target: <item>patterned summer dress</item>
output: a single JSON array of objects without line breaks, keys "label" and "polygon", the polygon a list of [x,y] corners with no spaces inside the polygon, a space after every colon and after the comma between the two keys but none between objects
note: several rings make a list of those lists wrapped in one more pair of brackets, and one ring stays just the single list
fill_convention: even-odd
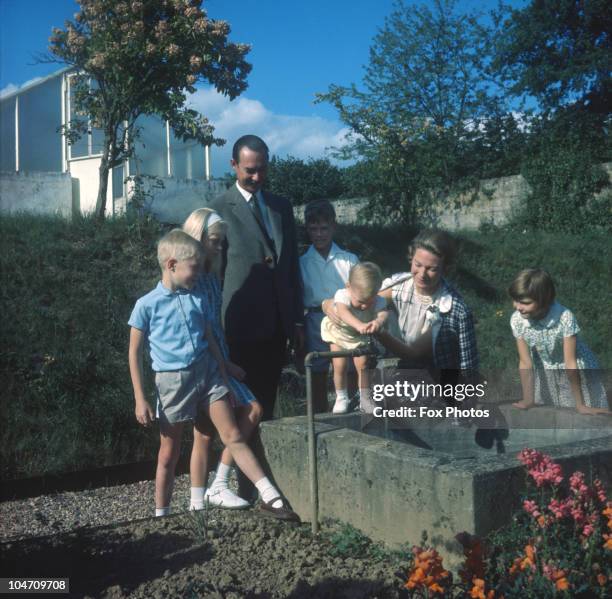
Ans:
[{"label": "patterned summer dress", "polygon": [[[226,342],[221,320],[222,292],[218,277],[212,273],[204,273],[199,278],[197,283],[201,292],[206,295],[210,308],[212,332],[223,356],[226,360],[229,360],[229,349]],[[229,382],[239,405],[247,405],[255,400],[256,398],[247,386],[233,377],[229,376]]]},{"label": "patterned summer dress", "polygon": [[580,376],[584,404],[589,407],[608,408],[606,393],[598,373],[599,365],[595,356],[578,334],[580,330],[573,312],[555,301],[544,318],[536,321],[523,318],[517,310],[513,313],[510,324],[515,337],[524,339],[529,348],[533,364],[535,383],[534,396],[536,404],[551,405],[561,407],[575,407],[576,403],[565,370],[563,350],[563,338],[577,334],[576,358]]}]

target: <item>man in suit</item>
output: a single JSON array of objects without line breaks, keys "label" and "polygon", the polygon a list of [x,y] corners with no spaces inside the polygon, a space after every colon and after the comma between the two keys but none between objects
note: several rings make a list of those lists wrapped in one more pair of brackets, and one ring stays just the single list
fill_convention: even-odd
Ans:
[{"label": "man in suit", "polygon": [[263,140],[255,135],[245,135],[236,141],[233,148],[231,165],[236,174],[236,184],[210,204],[228,224],[226,243],[224,251],[223,318],[232,361],[242,367],[246,373],[245,381],[263,407],[263,420],[272,419],[278,384],[286,352],[287,339],[291,340],[298,350],[303,346],[303,317],[302,288],[295,225],[292,207],[288,200],[262,190],[267,174],[269,151]]}]

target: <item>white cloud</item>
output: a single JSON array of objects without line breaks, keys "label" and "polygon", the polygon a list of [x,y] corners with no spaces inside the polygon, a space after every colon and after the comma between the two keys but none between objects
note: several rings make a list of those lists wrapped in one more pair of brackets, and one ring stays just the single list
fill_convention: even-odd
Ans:
[{"label": "white cloud", "polygon": [[34,77],[20,85],[16,85],[12,83],[7,84],[0,92],[0,98],[4,98],[4,97],[13,93],[34,83],[43,79],[43,77]]},{"label": "white cloud", "polygon": [[19,89],[19,86],[18,86],[14,84],[10,83],[0,90],[0,98],[3,98],[11,94]]},{"label": "white cloud", "polygon": [[266,141],[272,154],[281,157],[289,155],[302,159],[326,157],[330,157],[329,148],[342,146],[345,142],[345,137],[349,130],[338,123],[321,117],[308,117],[277,114],[267,109],[260,101],[242,97],[231,102],[212,88],[198,90],[190,99],[190,106],[205,115],[215,127],[215,134],[227,140],[226,145],[221,148],[215,148],[211,150],[213,174],[219,176],[230,170],[229,161],[233,142],[242,135],[249,133],[258,135]]}]

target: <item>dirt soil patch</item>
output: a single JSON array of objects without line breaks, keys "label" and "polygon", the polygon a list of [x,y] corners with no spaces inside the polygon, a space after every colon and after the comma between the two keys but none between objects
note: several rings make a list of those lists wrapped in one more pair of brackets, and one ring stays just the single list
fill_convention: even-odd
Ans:
[{"label": "dirt soil patch", "polygon": [[386,553],[380,546],[342,535],[338,525],[328,523],[317,538],[313,538],[308,524],[299,525],[280,522],[259,515],[257,511],[232,512],[210,509],[207,515],[179,514],[169,517],[135,521],[112,526],[81,529],[73,532],[3,543],[0,549],[1,577],[61,577],[70,579],[70,597],[85,597],[163,599],[171,597],[223,599],[280,598],[302,599],[319,598],[349,599],[405,597],[403,588],[408,555]]}]

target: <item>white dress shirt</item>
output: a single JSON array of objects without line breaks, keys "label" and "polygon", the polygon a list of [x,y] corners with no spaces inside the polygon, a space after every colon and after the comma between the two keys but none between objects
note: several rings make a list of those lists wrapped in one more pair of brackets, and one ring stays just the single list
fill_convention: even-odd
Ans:
[{"label": "white dress shirt", "polygon": [[[267,207],[263,199],[261,190],[259,190],[254,194],[250,192],[245,190],[236,181],[236,186],[239,191],[244,198],[247,203],[251,202],[253,195],[257,200],[259,205],[260,211],[263,217],[266,230],[270,239],[274,239],[269,215]],[[248,209],[251,209],[250,205]]]},{"label": "white dress shirt", "polygon": [[304,292],[303,299],[305,308],[320,307],[323,300],[333,298],[336,292],[346,285],[351,267],[359,262],[358,257],[353,253],[343,250],[333,242],[329,253],[326,259],[311,245],[305,254],[300,257],[300,266],[303,282]]}]

